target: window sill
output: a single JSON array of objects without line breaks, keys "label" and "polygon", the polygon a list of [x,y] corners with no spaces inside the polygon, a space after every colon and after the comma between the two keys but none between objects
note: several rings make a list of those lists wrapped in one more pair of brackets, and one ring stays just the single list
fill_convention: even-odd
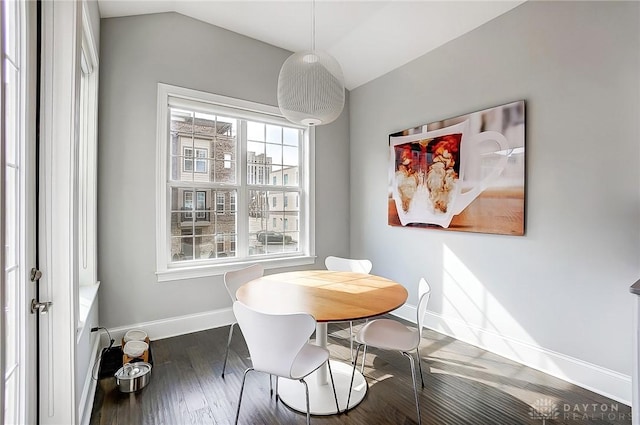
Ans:
[{"label": "window sill", "polygon": [[255,260],[248,260],[240,262],[194,267],[188,267],[171,269],[156,272],[158,282],[166,282],[189,279],[222,275],[228,271],[237,270],[242,267],[252,264],[259,263],[263,265],[265,269],[269,269],[300,266],[314,264],[316,259],[316,256],[299,256],[295,257],[290,257],[273,259]]},{"label": "window sill", "polygon": [[76,334],[79,338],[84,331],[91,309],[94,305],[100,285],[99,281],[94,284],[86,285],[80,285],[78,293],[79,301],[78,318],[78,322],[76,330]]}]

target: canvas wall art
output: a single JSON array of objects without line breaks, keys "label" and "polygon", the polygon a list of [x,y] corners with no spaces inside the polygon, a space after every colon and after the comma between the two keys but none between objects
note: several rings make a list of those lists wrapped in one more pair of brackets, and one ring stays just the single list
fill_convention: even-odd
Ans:
[{"label": "canvas wall art", "polygon": [[389,135],[389,171],[388,224],[398,226],[511,235],[524,235],[525,189],[525,101],[518,101],[507,104],[405,130]]}]

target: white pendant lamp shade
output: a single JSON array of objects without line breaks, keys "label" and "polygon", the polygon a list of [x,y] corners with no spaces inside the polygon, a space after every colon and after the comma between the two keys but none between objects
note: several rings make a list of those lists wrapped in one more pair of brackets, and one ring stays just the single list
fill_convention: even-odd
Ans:
[{"label": "white pendant lamp shade", "polygon": [[284,117],[292,122],[305,125],[320,125],[327,124],[337,119],[343,110],[345,97],[344,80],[342,70],[338,62],[332,56],[322,51],[315,50],[294,53],[284,63],[279,74],[277,98],[279,107]]}]

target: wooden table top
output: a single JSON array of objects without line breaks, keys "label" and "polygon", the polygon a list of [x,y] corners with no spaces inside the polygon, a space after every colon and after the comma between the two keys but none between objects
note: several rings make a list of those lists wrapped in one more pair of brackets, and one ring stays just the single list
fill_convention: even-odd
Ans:
[{"label": "wooden table top", "polygon": [[309,313],[319,322],[346,321],[367,318],[387,313],[403,305],[408,295],[407,290],[401,285],[391,280],[374,275],[350,272],[339,272],[324,270],[306,270],[268,275],[252,281],[240,287],[236,293],[238,300],[255,309],[272,314],[281,314],[303,312]]}]

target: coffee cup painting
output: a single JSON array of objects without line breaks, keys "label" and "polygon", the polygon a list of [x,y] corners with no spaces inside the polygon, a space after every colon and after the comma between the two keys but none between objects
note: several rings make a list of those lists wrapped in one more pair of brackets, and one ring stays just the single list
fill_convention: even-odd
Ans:
[{"label": "coffee cup painting", "polygon": [[390,153],[388,221],[389,225],[499,234],[524,235],[525,152],[524,137],[524,100],[394,133],[389,136]]}]

